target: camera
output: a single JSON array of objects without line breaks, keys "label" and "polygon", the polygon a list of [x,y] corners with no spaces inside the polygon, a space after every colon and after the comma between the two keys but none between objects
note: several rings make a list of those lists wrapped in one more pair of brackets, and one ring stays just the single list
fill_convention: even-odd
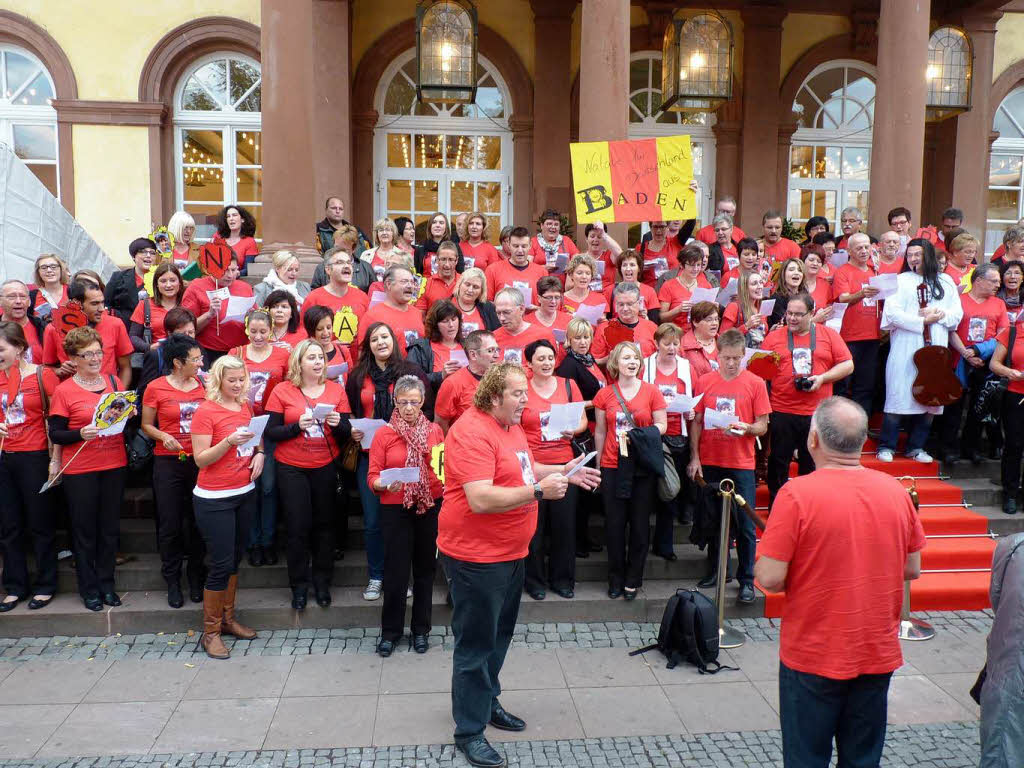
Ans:
[{"label": "camera", "polygon": [[798,376],[794,378],[794,386],[799,391],[810,391],[813,386],[813,382],[811,378],[806,376]]}]

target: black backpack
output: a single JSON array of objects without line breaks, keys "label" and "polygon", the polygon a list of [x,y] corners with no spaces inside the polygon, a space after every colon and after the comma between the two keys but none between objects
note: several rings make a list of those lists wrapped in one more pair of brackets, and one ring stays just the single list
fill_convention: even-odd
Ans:
[{"label": "black backpack", "polygon": [[631,652],[630,657],[655,649],[660,650],[668,659],[667,668],[672,669],[681,661],[694,664],[701,674],[715,674],[722,670],[737,670],[736,667],[723,666],[717,660],[719,652],[719,637],[716,605],[698,590],[678,589],[668,601],[662,619],[657,642]]}]

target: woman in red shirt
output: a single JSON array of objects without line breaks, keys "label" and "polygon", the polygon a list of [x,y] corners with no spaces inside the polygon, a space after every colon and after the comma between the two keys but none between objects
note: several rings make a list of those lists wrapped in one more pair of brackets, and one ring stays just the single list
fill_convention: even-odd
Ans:
[{"label": "woman in red shirt", "polygon": [[724,311],[720,330],[723,332],[735,327],[745,336],[747,347],[758,348],[763,341],[768,329],[766,318],[760,314],[760,307],[764,292],[764,283],[762,275],[758,272],[745,272],[739,284],[737,296]]},{"label": "woman in red shirt", "polygon": [[[551,434],[547,428],[552,405],[585,401],[578,386],[568,379],[554,375],[557,353],[553,345],[546,338],[531,343],[524,349],[524,357],[533,373],[527,385],[527,405],[522,416],[521,423],[534,459],[544,464],[565,464],[573,459],[572,437],[587,430],[586,414],[582,411],[578,423],[572,431]],[[565,599],[574,598],[577,490],[572,485],[562,499],[539,501],[537,525],[529,546],[524,585],[525,591],[535,600],[544,600],[546,586]],[[546,528],[550,530],[549,561],[545,564],[545,548]]]},{"label": "woman in red shirt", "polygon": [[[180,305],[185,291],[185,285],[180,272],[173,262],[166,261],[159,264],[155,269],[152,282],[156,295],[153,299],[145,298],[137,304],[131,316],[129,334],[137,349],[144,347],[146,351],[167,337],[164,325],[164,318],[169,310]],[[146,339],[146,312],[148,308],[149,314],[150,339]]]},{"label": "woman in red shirt", "polygon": [[161,355],[170,374],[148,383],[143,398],[141,430],[154,441],[153,484],[162,575],[167,583],[167,602],[171,608],[181,608],[184,603],[180,582],[183,558],[188,557],[187,574],[190,598],[195,603],[202,602],[203,596],[205,547],[196,527],[192,498],[198,472],[192,453],[191,429],[193,416],[205,397],[205,391],[198,377],[203,365],[202,350],[193,337],[174,333],[162,346]]},{"label": "woman in red shirt", "polygon": [[711,302],[699,302],[691,308],[692,327],[682,338],[680,352],[690,364],[692,382],[698,382],[703,375],[718,368],[717,338],[720,324],[719,309],[718,305]]},{"label": "woman in red shirt", "polygon": [[255,239],[256,229],[256,222],[251,213],[243,207],[236,205],[223,207],[216,216],[216,233],[211,241],[216,244],[224,244],[230,247],[236,256],[241,276],[247,275],[247,267],[259,253],[259,247]]},{"label": "woman in red shirt", "polygon": [[565,292],[563,296],[563,306],[568,313],[574,314],[581,305],[591,305],[599,307],[603,310],[598,322],[604,320],[609,310],[608,302],[600,291],[592,290],[591,286],[597,273],[597,264],[589,254],[577,254],[570,261],[566,268]]},{"label": "woman in red shirt", "polygon": [[52,311],[65,304],[68,299],[69,272],[65,263],[54,254],[41,254],[35,261],[34,272],[35,284],[30,293],[34,314],[39,317],[49,316]]},{"label": "woman in red shirt", "polygon": [[317,341],[324,350],[326,367],[325,374],[328,380],[337,382],[344,388],[346,375],[352,368],[353,364],[349,344],[345,344],[335,339],[333,331],[334,315],[330,308],[322,305],[313,305],[307,309],[303,316],[303,324],[308,337]]},{"label": "woman in red shirt", "polygon": [[815,310],[814,322],[826,322],[831,316],[831,285],[823,273],[824,252],[821,246],[811,245],[802,247],[800,258],[804,261],[804,287],[814,300]]},{"label": "woman in red shirt", "polygon": [[690,312],[692,308],[692,294],[697,287],[711,288],[705,277],[702,285],[704,254],[700,248],[688,247],[679,252],[681,265],[676,276],[664,282],[659,292],[659,297],[661,309],[659,318],[662,322],[671,321],[684,331],[690,328]]},{"label": "woman in red shirt", "polygon": [[[432,588],[435,572],[438,517],[444,487],[434,468],[442,463],[444,436],[440,426],[429,421],[422,412],[427,392],[420,377],[406,375],[399,378],[394,384],[394,407],[387,425],[376,432],[370,448],[367,483],[380,498],[380,517],[384,543],[383,599],[381,618],[381,637],[376,650],[383,657],[390,656],[403,633],[407,590],[411,563],[413,591],[410,646],[418,653],[426,653],[431,625]],[[381,472],[403,468],[418,468],[418,479],[411,482],[382,482]]]},{"label": "woman in red shirt", "polygon": [[460,243],[464,261],[464,269],[477,268],[483,270],[490,264],[501,259],[496,249],[486,238],[487,219],[481,212],[475,212],[470,214],[467,220],[467,231],[468,239]]},{"label": "woman in red shirt", "polygon": [[271,292],[266,298],[265,307],[268,311],[273,322],[271,333],[271,343],[289,354],[296,344],[308,337],[300,323],[300,315],[298,305],[295,297],[290,291],[279,289]]},{"label": "woman in red shirt", "polygon": [[[634,472],[629,497],[619,497],[618,492],[621,480],[618,458],[628,450],[626,433],[632,428],[655,426],[663,436],[667,430],[666,402],[658,387],[639,378],[643,360],[639,346],[631,342],[621,342],[615,346],[609,355],[607,366],[610,383],[594,397],[596,424],[595,441],[601,468],[601,491],[605,504],[609,574],[608,596],[614,599],[624,595],[626,600],[634,600],[642,582],[650,535],[649,515],[655,501],[656,476],[642,472]],[[629,415],[624,412],[620,399],[628,409]]]},{"label": "woman in red shirt", "polygon": [[446,299],[435,302],[428,311],[424,321],[424,326],[426,338],[419,338],[407,346],[407,359],[419,366],[427,376],[435,395],[444,379],[458,371],[468,363],[452,358],[452,354],[457,350],[465,361],[465,353],[463,349],[462,314],[451,301]]},{"label": "woman in red shirt", "polygon": [[48,476],[49,455],[45,429],[46,407],[59,381],[53,371],[25,361],[23,355],[29,344],[20,325],[14,322],[0,322],[0,407],[3,417],[0,427],[2,450],[0,457],[0,552],[3,558],[2,585],[7,594],[0,606],[0,612],[10,611],[30,594],[29,572],[23,544],[26,530],[31,534],[32,547],[36,562],[36,576],[29,609],[38,609],[48,605],[57,588],[57,559],[55,520],[50,498],[38,493]]},{"label": "woman in red shirt", "polygon": [[[654,288],[646,283],[641,283],[639,279],[643,266],[642,257],[633,250],[626,250],[620,255],[617,271],[621,282],[631,282],[639,284],[640,296],[640,316],[656,323],[659,322],[660,312],[660,304],[657,293]],[[603,292],[613,317],[616,317],[614,306],[614,294],[615,282]]]},{"label": "woman in red shirt", "polygon": [[333,571],[334,531],[333,520],[337,476],[334,461],[349,434],[347,415],[351,411],[342,385],[326,380],[326,364],[323,348],[315,340],[305,339],[290,354],[287,380],[275,387],[267,404],[267,412],[270,416],[266,432],[269,441],[276,443],[275,456],[281,501],[287,500],[287,556],[289,580],[292,590],[292,607],[297,610],[306,609],[308,588],[312,584],[318,606],[325,608],[331,604],[330,584]]},{"label": "woman in red shirt", "polygon": [[483,271],[475,267],[466,269],[459,279],[452,300],[461,312],[464,336],[476,330],[496,330],[500,325],[493,304],[486,301],[487,289],[486,277]]},{"label": "woman in red shirt", "polygon": [[49,434],[54,444],[63,446],[63,481],[71,522],[78,588],[86,608],[93,611],[101,611],[104,605],[117,606],[122,604],[115,591],[114,574],[126,462],[125,444],[122,434],[101,436],[93,421],[96,407],[105,396],[123,389],[121,381],[114,376],[101,374],[103,351],[100,333],[87,326],[70,330],[63,339],[63,348],[69,359],[77,365],[76,373],[56,387],[50,409]]}]

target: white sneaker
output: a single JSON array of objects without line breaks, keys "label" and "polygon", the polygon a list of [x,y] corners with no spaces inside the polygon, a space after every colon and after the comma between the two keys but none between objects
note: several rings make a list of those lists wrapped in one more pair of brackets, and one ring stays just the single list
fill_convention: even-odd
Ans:
[{"label": "white sneaker", "polygon": [[412,598],[413,596],[413,592],[411,588],[412,587],[408,587],[406,597],[408,598]]},{"label": "white sneaker", "polygon": [[363,599],[369,601],[374,601],[380,599],[382,587],[382,580],[370,578],[368,582],[367,586],[363,593]]},{"label": "white sneaker", "polygon": [[934,460],[932,456],[925,451],[923,449],[913,456],[913,459],[917,462],[925,464],[932,463]]},{"label": "white sneaker", "polygon": [[891,463],[894,459],[894,455],[893,451],[886,449],[882,449],[877,452],[876,457],[879,461],[887,463]]}]

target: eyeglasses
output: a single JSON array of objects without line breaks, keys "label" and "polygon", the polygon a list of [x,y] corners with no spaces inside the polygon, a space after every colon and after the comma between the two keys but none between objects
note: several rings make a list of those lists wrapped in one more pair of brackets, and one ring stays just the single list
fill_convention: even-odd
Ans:
[{"label": "eyeglasses", "polygon": [[858,219],[848,218],[844,218],[840,220],[842,224],[855,224],[860,222],[860,220]]},{"label": "eyeglasses", "polygon": [[81,352],[77,354],[78,357],[86,359],[99,359],[103,357],[103,353],[100,349],[100,351],[91,351]]},{"label": "eyeglasses", "polygon": [[404,400],[396,400],[395,405],[400,408],[420,407],[422,404],[421,400],[414,401]]},{"label": "eyeglasses", "polygon": [[190,357],[186,359],[186,363],[192,365],[198,365],[203,363],[203,358],[201,355],[197,357]]},{"label": "eyeglasses", "polygon": [[56,264],[41,264],[38,268],[40,272],[45,271],[59,270],[60,266]]},{"label": "eyeglasses", "polygon": [[785,314],[788,317],[796,319],[800,319],[808,316],[809,313],[805,312],[801,313],[796,313],[787,311]]},{"label": "eyeglasses", "polygon": [[146,248],[148,249],[143,249],[137,252],[136,255],[157,255],[157,250]]}]

